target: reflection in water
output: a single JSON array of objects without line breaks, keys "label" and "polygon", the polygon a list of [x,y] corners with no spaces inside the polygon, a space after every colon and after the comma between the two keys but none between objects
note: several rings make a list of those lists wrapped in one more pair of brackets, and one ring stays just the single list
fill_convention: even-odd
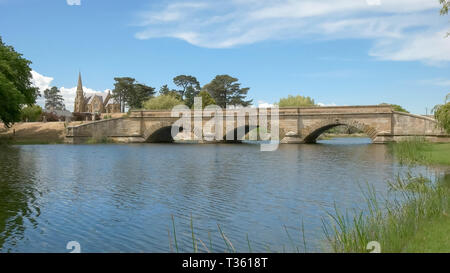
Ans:
[{"label": "reflection in water", "polygon": [[[175,216],[179,244],[184,251],[191,251],[192,245],[189,228],[190,214],[193,218],[196,235],[206,243],[210,232],[214,251],[223,251],[225,247],[216,227],[218,223],[239,251],[247,251],[247,233],[251,242],[253,251],[280,251],[291,244],[282,225],[287,227],[293,237],[300,238],[300,227],[303,219],[309,251],[320,251],[323,236],[321,218],[333,209],[334,201],[340,208],[356,208],[365,206],[358,184],[367,182],[381,192],[387,191],[385,181],[405,169],[393,161],[384,145],[371,145],[369,139],[345,139],[341,140],[321,141],[319,145],[282,145],[276,152],[261,152],[258,145],[244,144],[240,145],[214,144],[209,145],[159,144],[129,145],[60,145],[0,147],[0,252],[66,252],[65,246],[68,241],[79,241],[84,252],[165,252],[170,251],[168,233],[171,228],[171,215]],[[417,167],[414,171],[426,172],[425,168]]]}]

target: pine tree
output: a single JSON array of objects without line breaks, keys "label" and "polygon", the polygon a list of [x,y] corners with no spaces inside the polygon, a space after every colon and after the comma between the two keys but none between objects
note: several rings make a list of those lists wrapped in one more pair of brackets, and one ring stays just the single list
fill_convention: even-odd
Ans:
[{"label": "pine tree", "polygon": [[46,89],[44,92],[45,104],[45,108],[49,110],[65,110],[65,107],[64,100],[59,89],[55,86],[50,89]]}]

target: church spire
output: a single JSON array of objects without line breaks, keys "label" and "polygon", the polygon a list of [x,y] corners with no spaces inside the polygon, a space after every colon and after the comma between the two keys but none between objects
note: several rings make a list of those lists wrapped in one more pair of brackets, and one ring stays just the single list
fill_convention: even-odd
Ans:
[{"label": "church spire", "polygon": [[83,90],[82,85],[81,72],[79,72],[79,75],[77,89],[77,96],[79,93],[82,97],[83,95]]}]

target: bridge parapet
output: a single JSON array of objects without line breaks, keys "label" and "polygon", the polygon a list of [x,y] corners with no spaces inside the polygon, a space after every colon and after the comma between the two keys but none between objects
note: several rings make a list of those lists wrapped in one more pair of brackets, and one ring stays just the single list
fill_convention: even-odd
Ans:
[{"label": "bridge parapet", "polygon": [[[230,129],[225,126],[225,121],[231,116],[235,117],[245,115],[245,126],[250,128],[249,119],[264,113],[268,113],[267,126],[271,127],[271,115],[277,112],[279,121],[279,138],[282,143],[293,143],[314,142],[320,134],[331,128],[341,125],[346,125],[358,128],[364,132],[376,143],[382,143],[401,140],[407,137],[416,136],[422,136],[431,141],[442,142],[450,142],[450,137],[437,126],[437,122],[432,118],[393,111],[391,106],[343,106],[321,107],[281,108],[275,112],[271,109],[262,109],[256,108],[246,109],[244,113],[239,109],[218,110],[224,117],[224,133]],[[81,143],[90,138],[109,138],[119,142],[135,142],[158,141],[169,138],[170,142],[170,126],[181,117],[172,116],[172,111],[165,110],[131,111],[127,118],[112,119],[99,121],[68,128],[66,140],[71,143]],[[201,116],[204,128],[208,127],[210,132],[211,123],[207,125],[214,114],[191,110],[191,117]],[[235,130],[244,126],[235,120],[233,124]]]}]

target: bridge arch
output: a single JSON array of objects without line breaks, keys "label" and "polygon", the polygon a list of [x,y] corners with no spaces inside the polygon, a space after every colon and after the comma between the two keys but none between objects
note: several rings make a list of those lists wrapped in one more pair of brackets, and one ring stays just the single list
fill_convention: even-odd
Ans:
[{"label": "bridge arch", "polygon": [[[249,132],[255,129],[260,128],[260,126],[256,125],[247,125],[249,124],[238,127],[237,127],[226,132],[224,136],[223,135],[223,140],[227,142],[239,142],[246,139],[246,138],[249,134]],[[242,134],[243,131],[243,136]]]},{"label": "bridge arch", "polygon": [[316,143],[318,137],[322,134],[328,130],[337,126],[345,125],[351,127],[353,127],[365,133],[374,141],[379,133],[377,129],[371,126],[356,120],[327,119],[316,123],[303,129],[301,134],[305,143]]},{"label": "bridge arch", "polygon": [[[161,142],[166,142],[170,143],[174,141],[171,134],[172,127],[172,123],[170,122],[158,122],[154,124],[153,124],[144,130],[143,137],[146,143],[147,142],[154,143]],[[179,129],[182,130],[182,128]]]}]

